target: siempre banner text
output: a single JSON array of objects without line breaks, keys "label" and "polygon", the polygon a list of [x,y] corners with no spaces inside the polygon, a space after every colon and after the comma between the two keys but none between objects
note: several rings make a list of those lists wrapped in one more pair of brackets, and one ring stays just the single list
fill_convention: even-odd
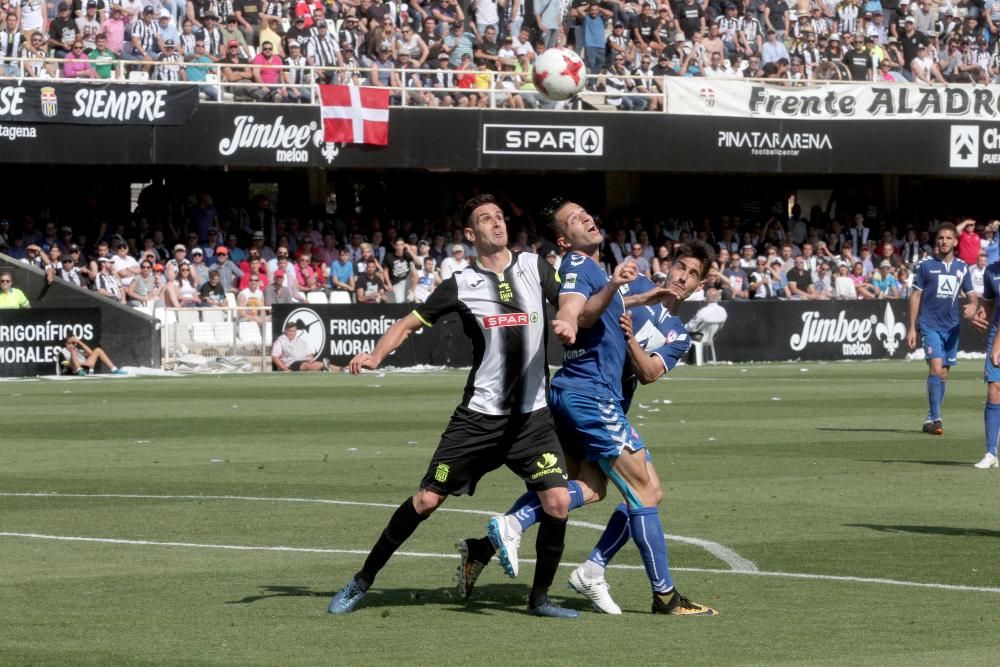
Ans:
[{"label": "siempre banner text", "polygon": [[0,83],[0,122],[49,123],[101,125],[181,125],[187,123],[198,106],[199,100],[198,86],[113,83],[67,83],[43,81],[10,80]]}]

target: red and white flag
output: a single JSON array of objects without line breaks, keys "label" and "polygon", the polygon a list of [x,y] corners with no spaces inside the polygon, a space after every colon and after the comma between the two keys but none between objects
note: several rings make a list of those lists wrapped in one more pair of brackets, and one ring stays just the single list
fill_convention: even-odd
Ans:
[{"label": "red and white flag", "polygon": [[320,85],[320,91],[322,120],[324,129],[324,141],[332,143],[346,143],[384,145],[388,145],[389,111],[389,90],[384,88],[337,85]]}]

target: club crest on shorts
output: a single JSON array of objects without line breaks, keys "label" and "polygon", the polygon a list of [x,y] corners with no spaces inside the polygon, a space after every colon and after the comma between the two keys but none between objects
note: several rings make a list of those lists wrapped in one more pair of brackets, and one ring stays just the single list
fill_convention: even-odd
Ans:
[{"label": "club crest on shorts", "polygon": [[437,467],[434,476],[435,480],[442,483],[446,481],[449,475],[450,469],[449,465],[441,463]]}]

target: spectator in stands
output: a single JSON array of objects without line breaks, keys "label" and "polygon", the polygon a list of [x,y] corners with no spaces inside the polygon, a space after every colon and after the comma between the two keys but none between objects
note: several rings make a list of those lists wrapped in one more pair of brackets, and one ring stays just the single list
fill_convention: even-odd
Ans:
[{"label": "spectator in stands", "polygon": [[614,54],[612,64],[604,81],[607,95],[606,99],[607,103],[622,111],[644,111],[648,103],[646,98],[631,94],[636,92],[636,81],[630,77],[630,72],[625,66],[625,56],[621,54]]},{"label": "spectator in stands", "polygon": [[283,102],[286,98],[287,90],[279,85],[283,82],[282,75],[282,67],[283,63],[281,57],[275,54],[272,42],[263,42],[260,51],[251,62],[254,66],[253,71],[253,79],[260,87],[253,89],[252,94],[257,101],[264,101]]},{"label": "spectator in stands", "polygon": [[248,85],[253,83],[253,75],[248,62],[240,53],[240,43],[236,40],[228,40],[226,56],[219,61],[224,65],[221,69],[222,79],[227,85],[224,91],[237,100],[252,100],[252,86]]},{"label": "spectator in stands", "polygon": [[104,20],[101,27],[101,31],[107,39],[107,47],[115,56],[116,61],[121,56],[125,43],[125,33],[127,26],[122,7],[116,3],[111,6],[110,17]]},{"label": "spectator in stands", "polygon": [[355,291],[355,279],[354,266],[350,256],[350,250],[344,247],[339,250],[339,259],[330,264],[330,279],[329,286],[331,290],[348,292],[353,295]]},{"label": "spectator in stands", "polygon": [[204,251],[201,247],[197,246],[191,250],[190,264],[192,271],[192,277],[195,281],[198,288],[207,282],[209,277],[209,268],[204,259]]},{"label": "spectator in stands", "polygon": [[392,303],[400,303],[413,302],[413,292],[416,280],[417,270],[416,262],[403,240],[396,238],[393,247],[393,253],[385,257],[383,276],[384,286],[387,293],[392,292]]},{"label": "spectator in stands", "polygon": [[892,263],[888,260],[882,260],[877,271],[872,274],[870,282],[870,288],[873,294],[873,298],[890,299],[895,299],[899,297],[898,283],[894,274],[894,269]]},{"label": "spectator in stands", "polygon": [[772,275],[768,267],[766,256],[758,256],[755,261],[755,270],[750,274],[749,281],[749,290],[752,299],[770,299],[775,297],[774,285],[772,283]]},{"label": "spectator in stands", "polygon": [[19,28],[19,19],[17,11],[9,11],[4,18],[5,28],[0,34],[0,75],[8,77],[21,77],[21,66],[15,59],[21,55],[22,45],[24,38]]},{"label": "spectator in stands", "polygon": [[[155,54],[158,48],[157,37],[159,31],[157,25],[153,20],[154,11],[152,6],[148,5],[143,8],[141,19],[131,24],[131,46],[125,46],[120,56],[122,60],[139,61],[151,61],[155,59]],[[148,70],[150,66],[146,65],[140,69]]]},{"label": "spectator in stands", "polygon": [[73,257],[68,254],[60,258],[60,267],[55,271],[55,276],[65,281],[78,287],[84,287],[82,278],[79,270],[76,265]]},{"label": "spectator in stands", "polygon": [[284,283],[290,294],[293,302],[305,302],[307,298],[305,294],[300,291],[298,287],[298,281],[296,277],[295,263],[291,263],[286,251],[286,253],[276,259],[276,268],[272,275],[280,271],[284,274],[285,278]]},{"label": "spectator in stands", "polygon": [[116,366],[99,346],[92,348],[75,336],[70,336],[64,344],[64,355],[66,359],[66,366],[70,373],[82,376],[89,375],[96,370],[98,362],[102,363],[111,370],[113,375],[126,375],[125,371]]},{"label": "spectator in stands", "polygon": [[264,290],[264,304],[269,307],[275,304],[288,304],[294,302],[289,290],[285,285],[286,273],[282,270],[274,271],[273,280]]},{"label": "spectator in stands", "polygon": [[[775,63],[781,59],[790,60],[790,55],[783,42],[779,41],[776,29],[768,28],[766,35],[767,38],[761,49],[761,59],[762,65],[766,65],[770,63]],[[784,4],[782,0],[769,0],[769,2]]]},{"label": "spectator in stands", "polygon": [[97,263],[100,268],[100,273],[96,276],[95,285],[96,291],[103,296],[123,304],[125,303],[125,291],[118,277],[115,275],[113,261],[110,257],[98,257]]},{"label": "spectator in stands", "polygon": [[382,303],[385,298],[385,289],[380,267],[374,257],[368,257],[365,261],[365,269],[363,273],[359,275],[355,283],[356,289],[356,298],[358,303]]},{"label": "spectator in stands", "polygon": [[109,41],[108,37],[104,32],[96,36],[95,40],[96,48],[90,51],[88,55],[96,79],[110,79],[117,78],[117,74],[115,64],[118,59],[117,55],[109,48]]},{"label": "spectator in stands", "polygon": [[261,3],[257,0],[234,0],[235,14],[239,23],[239,28],[245,37],[248,44],[258,44],[258,36],[261,28],[260,23],[260,17]]},{"label": "spectator in stands", "polygon": [[196,279],[192,271],[190,262],[186,260],[181,263],[176,278],[167,283],[165,293],[166,306],[176,308],[195,307],[201,304],[200,294]]},{"label": "spectator in stands", "polygon": [[749,298],[749,279],[741,264],[741,260],[739,256],[734,254],[729,259],[728,265],[723,272],[724,277],[729,281],[728,294],[724,295],[731,299],[742,300]]},{"label": "spectator in stands", "polygon": [[82,41],[73,41],[70,53],[65,55],[66,60],[63,64],[63,76],[66,78],[79,78],[86,79],[97,78],[88,57],[84,52],[84,46]]},{"label": "spectator in stands", "polygon": [[441,261],[440,266],[440,274],[442,281],[449,279],[454,272],[460,271],[468,266],[468,261],[466,258],[466,254],[464,245],[458,243],[451,245],[452,254]]},{"label": "spectator in stands", "polygon": [[227,306],[226,290],[222,283],[221,274],[218,269],[213,268],[208,271],[208,281],[201,285],[199,292],[202,307],[223,307]]},{"label": "spectator in stands", "polygon": [[831,265],[825,261],[820,261],[817,265],[816,271],[813,280],[813,287],[815,291],[815,298],[821,300],[825,300],[833,298],[833,277],[831,271]]},{"label": "spectator in stands", "polygon": [[440,283],[440,277],[435,269],[434,260],[428,256],[423,259],[422,267],[418,272],[416,278],[416,283],[414,289],[414,301],[417,303],[425,303],[433,291]]},{"label": "spectator in stands", "polygon": [[179,40],[180,35],[175,24],[171,20],[171,12],[164,7],[161,7],[158,17],[157,28],[158,30],[156,51],[162,52],[167,41],[173,42],[175,46]]},{"label": "spectator in stands", "polygon": [[875,292],[866,278],[864,271],[864,266],[861,261],[857,261],[853,265],[850,275],[850,277],[854,285],[857,298],[864,299],[875,299]]},{"label": "spectator in stands", "polygon": [[241,290],[237,297],[237,301],[238,305],[241,309],[239,313],[241,319],[258,323],[262,325],[266,322],[267,315],[263,308],[265,304],[264,296],[261,286],[261,276],[248,273],[247,287]]},{"label": "spectator in stands", "polygon": [[184,62],[183,56],[177,52],[174,40],[169,39],[162,42],[162,51],[156,55],[157,64],[154,70],[154,79],[160,81],[178,82],[186,80],[186,72],[187,68],[181,66]]},{"label": "spectator in stands", "polygon": [[247,265],[239,281],[239,289],[243,290],[249,287],[250,280],[254,277],[259,278],[260,289],[265,288],[269,282],[267,267],[261,258],[259,254],[251,253],[247,262]]},{"label": "spectator in stands", "polygon": [[333,70],[323,69],[343,66],[341,55],[340,46],[335,36],[331,35],[329,29],[327,21],[323,20],[318,22],[316,35],[309,41],[306,53],[309,65],[322,69],[314,71],[319,83],[336,83],[336,74]]},{"label": "spectator in stands", "polygon": [[788,278],[784,269],[782,260],[778,257],[771,259],[768,266],[771,274],[771,283],[774,296],[782,300],[791,298]]},{"label": "spectator in stands", "polygon": [[[210,11],[203,16],[203,22],[200,29],[195,32],[196,39],[200,39],[204,42],[205,50],[205,55],[209,57],[213,62],[217,61],[225,55],[226,47],[221,28],[217,25],[218,17],[214,12]],[[237,48],[239,44],[239,40],[237,40]]]},{"label": "spectator in stands", "polygon": [[285,61],[285,68],[282,73],[282,80],[287,85],[285,97],[289,102],[310,103],[312,99],[311,90],[308,85],[312,83],[311,71],[307,69],[308,61],[302,52],[302,48],[299,42],[293,40],[288,42],[288,55]]},{"label": "spectator in stands", "polygon": [[163,286],[159,282],[153,271],[153,262],[144,259],[140,264],[140,272],[126,288],[127,304],[133,307],[141,306],[146,307],[158,305],[162,305],[161,295]]},{"label": "spectator in stands", "polygon": [[20,289],[13,287],[13,280],[11,272],[0,272],[0,309],[25,309],[30,308],[30,303],[28,299]]},{"label": "spectator in stands", "polygon": [[130,285],[134,277],[140,273],[140,267],[136,259],[129,254],[129,247],[127,243],[123,242],[119,242],[115,250],[115,255],[112,260],[115,272],[121,282],[123,287]]},{"label": "spectator in stands", "polygon": [[28,78],[56,78],[57,68],[55,63],[46,62],[48,55],[45,37],[41,32],[36,31],[31,34],[27,44],[23,44],[21,57],[27,59],[23,64],[23,75]]},{"label": "spectator in stands", "polygon": [[294,268],[294,274],[297,285],[299,291],[304,293],[322,291],[324,286],[319,280],[315,270],[311,264],[311,254],[308,252],[303,252],[298,255]]},{"label": "spectator in stands", "polygon": [[970,219],[966,219],[957,225],[957,229],[959,233],[958,244],[955,254],[970,267],[976,264],[982,245],[982,239],[976,231],[976,224],[974,220]]},{"label": "spectator in stands", "polygon": [[240,55],[244,56],[248,55],[247,47],[248,43],[243,32],[239,29],[239,25],[237,19],[234,15],[227,15],[225,20],[219,27],[221,32],[223,43],[228,45],[230,41],[236,41],[239,46]]},{"label": "spectator in stands", "polygon": [[49,23],[48,38],[48,46],[55,58],[65,58],[71,51],[73,43],[77,40],[78,32],[75,20],[71,16],[69,2],[60,2],[57,7],[57,16]]},{"label": "spectator in stands", "polygon": [[330,371],[329,360],[317,360],[309,351],[308,345],[304,338],[298,336],[298,330],[301,320],[297,321],[290,321],[286,324],[284,333],[275,340],[272,346],[272,362],[275,370],[284,372],[297,371]]},{"label": "spectator in stands", "polygon": [[787,271],[786,276],[790,298],[798,300],[812,300],[817,298],[816,290],[814,289],[811,273],[806,267],[805,258],[801,255],[794,258],[793,267]]}]

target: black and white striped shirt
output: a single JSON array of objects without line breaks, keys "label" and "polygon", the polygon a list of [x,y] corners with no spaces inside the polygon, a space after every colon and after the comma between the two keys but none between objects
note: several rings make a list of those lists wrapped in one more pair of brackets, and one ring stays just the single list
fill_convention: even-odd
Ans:
[{"label": "black and white striped shirt", "polygon": [[187,57],[194,55],[195,49],[195,43],[197,40],[196,35],[193,33],[181,33],[178,37],[178,48],[181,54]]},{"label": "black and white striped shirt", "polygon": [[719,33],[723,41],[730,44],[735,43],[736,35],[740,28],[740,17],[723,15],[716,18],[716,24],[719,29]]},{"label": "black and white striped shirt", "polygon": [[475,263],[445,280],[431,295],[426,303],[418,306],[412,313],[425,324],[432,325],[445,314],[456,312],[473,347],[473,364],[464,392],[462,405],[478,413],[497,416],[529,413],[547,407],[548,368],[546,358],[547,325],[545,301],[557,305],[559,288],[554,269],[536,253],[511,254],[511,261],[501,275],[482,269]]},{"label": "black and white striped shirt", "polygon": [[756,39],[761,33],[761,24],[757,19],[751,16],[744,16],[739,18],[739,31],[743,33],[746,43],[752,47],[756,47]]},{"label": "black and white striped shirt", "polygon": [[221,52],[222,34],[221,29],[217,27],[211,29],[204,28],[197,32],[197,37],[204,41],[206,55],[210,55],[215,57],[219,57]]},{"label": "black and white striped shirt", "polygon": [[5,58],[13,58],[17,57],[21,49],[23,38],[22,33],[18,32],[11,34],[4,30],[0,32],[0,57]]},{"label": "black and white striped shirt", "polygon": [[301,85],[309,83],[307,59],[303,56],[296,57],[288,56],[285,61],[289,83],[295,85]]},{"label": "black and white striped shirt", "polygon": [[156,43],[156,38],[159,33],[159,29],[156,23],[152,22],[146,22],[142,20],[138,20],[132,24],[131,31],[133,39],[138,38],[142,50],[148,54],[152,52]]},{"label": "black and white striped shirt", "polygon": [[318,34],[310,40],[308,53],[310,57],[314,59],[314,64],[318,66],[336,66],[338,63],[339,47],[335,38],[328,33],[325,37]]},{"label": "black and white striped shirt", "polygon": [[159,63],[155,69],[155,79],[161,81],[180,81],[180,76],[181,66],[184,62],[184,57],[175,51],[171,54],[161,53],[158,59]]}]

